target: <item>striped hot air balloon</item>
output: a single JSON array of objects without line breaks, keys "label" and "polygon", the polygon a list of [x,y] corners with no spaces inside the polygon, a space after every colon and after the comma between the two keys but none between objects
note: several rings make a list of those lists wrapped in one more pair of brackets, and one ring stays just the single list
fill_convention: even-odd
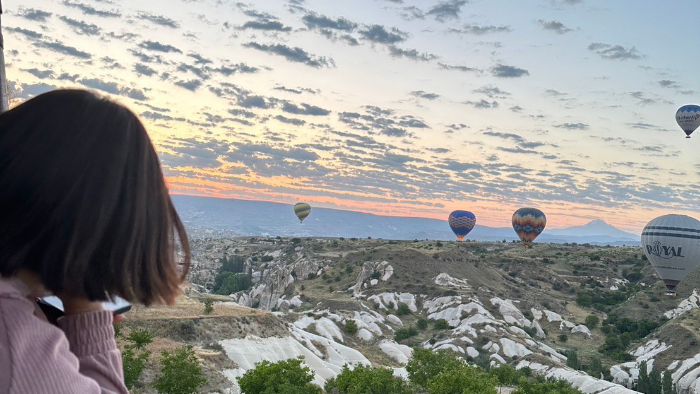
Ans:
[{"label": "striped hot air balloon", "polygon": [[475,226],[476,222],[476,218],[474,214],[468,211],[457,210],[451,213],[448,218],[448,223],[460,242]]},{"label": "striped hot air balloon", "polygon": [[535,238],[543,231],[546,225],[546,218],[543,212],[538,209],[532,208],[520,208],[512,215],[512,224],[515,231],[525,246],[530,247]]},{"label": "striped hot air balloon", "polygon": [[700,221],[685,215],[664,215],[649,222],[643,230],[641,237],[642,248],[652,266],[667,287],[666,295],[674,296],[676,286],[700,264]]},{"label": "striped hot air balloon", "polygon": [[300,221],[300,223],[307,217],[308,217],[311,211],[311,207],[309,204],[305,203],[297,203],[294,207],[294,211],[296,216],[297,216]]}]

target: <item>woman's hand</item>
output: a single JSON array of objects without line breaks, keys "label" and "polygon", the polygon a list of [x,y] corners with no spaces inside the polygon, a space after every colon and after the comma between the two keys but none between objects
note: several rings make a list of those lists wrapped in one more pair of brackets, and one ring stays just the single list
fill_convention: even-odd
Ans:
[{"label": "woman's hand", "polygon": [[83,298],[70,296],[61,294],[56,296],[62,301],[65,315],[67,316],[80,314],[89,312],[105,310],[104,309],[100,301],[91,301],[87,299]]}]

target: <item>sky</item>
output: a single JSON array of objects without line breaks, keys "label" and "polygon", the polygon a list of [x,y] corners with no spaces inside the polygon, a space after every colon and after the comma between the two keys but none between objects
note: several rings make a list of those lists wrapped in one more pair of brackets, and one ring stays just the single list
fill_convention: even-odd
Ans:
[{"label": "sky", "polygon": [[700,102],[700,56],[695,39],[700,35],[694,0],[662,2],[574,0],[272,0],[248,2],[221,0],[5,0],[3,17],[8,81],[16,104],[51,89],[81,86],[107,94],[131,108],[145,123],[158,152],[172,193],[295,203],[388,215],[445,218],[454,209],[474,211],[479,225],[509,227],[512,213],[525,205],[545,211],[549,228],[563,228],[600,218],[624,230],[636,232],[656,216],[675,212],[700,218],[700,134],[688,140],[675,122],[675,112],[681,105]]}]

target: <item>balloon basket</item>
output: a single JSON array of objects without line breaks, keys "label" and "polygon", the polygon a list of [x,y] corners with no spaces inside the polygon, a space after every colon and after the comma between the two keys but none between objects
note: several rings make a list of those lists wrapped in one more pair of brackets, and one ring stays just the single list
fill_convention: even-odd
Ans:
[{"label": "balloon basket", "polygon": [[675,291],[670,290],[666,290],[665,293],[665,295],[671,297],[675,297],[677,295]]}]

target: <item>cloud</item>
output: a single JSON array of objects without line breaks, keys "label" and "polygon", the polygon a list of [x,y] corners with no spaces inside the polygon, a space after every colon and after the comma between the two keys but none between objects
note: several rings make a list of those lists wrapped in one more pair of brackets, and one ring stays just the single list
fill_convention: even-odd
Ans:
[{"label": "cloud", "polygon": [[419,19],[423,19],[425,18],[425,14],[422,10],[417,7],[413,6],[403,7],[401,14],[401,17],[404,19],[409,21]]},{"label": "cloud", "polygon": [[533,150],[520,148],[520,147],[513,148],[503,147],[496,147],[496,149],[502,151],[511,153],[524,154],[539,154],[539,152]]},{"label": "cloud", "polygon": [[16,27],[8,27],[4,29],[11,32],[12,32],[21,34],[30,39],[34,39],[35,40],[43,38],[43,34],[34,31]]},{"label": "cloud", "polygon": [[404,57],[411,60],[420,61],[429,61],[433,60],[437,58],[437,56],[432,54],[426,53],[420,53],[415,49],[405,50],[392,45],[393,46],[389,46],[390,56],[398,58]]},{"label": "cloud", "polygon": [[523,108],[517,105],[510,107],[509,109],[514,112],[520,112],[524,109]]},{"label": "cloud", "polygon": [[301,115],[321,116],[325,116],[331,113],[331,111],[315,106],[303,103],[299,106],[289,102],[284,102],[282,107],[282,111],[294,114]]},{"label": "cloud", "polygon": [[261,44],[254,42],[250,42],[242,45],[245,47],[281,56],[292,62],[302,63],[315,68],[326,67],[335,67],[334,61],[331,58],[314,56],[298,47],[293,48],[282,44]]},{"label": "cloud", "polygon": [[567,93],[563,93],[553,89],[548,89],[543,93],[547,96],[563,96],[567,95]]},{"label": "cloud", "polygon": [[465,72],[476,72],[480,71],[479,69],[465,66],[457,65],[449,65],[441,62],[437,62],[441,69],[450,70],[455,70]]},{"label": "cloud", "polygon": [[657,103],[657,100],[645,96],[645,95],[646,94],[640,91],[635,91],[637,92],[629,92],[630,96],[639,100],[638,104],[641,105],[652,105]]},{"label": "cloud", "polygon": [[387,29],[383,26],[374,24],[376,25],[365,26],[362,30],[358,31],[360,35],[371,42],[390,45],[405,41],[408,38],[408,34],[396,28]]},{"label": "cloud", "polygon": [[380,132],[381,134],[392,137],[403,137],[409,135],[409,134],[406,129],[394,127],[387,127],[389,128],[382,129]]},{"label": "cloud", "polygon": [[668,88],[672,88],[676,89],[680,88],[676,81],[668,80],[662,80],[658,81],[658,83],[661,87]]},{"label": "cloud", "polygon": [[301,119],[292,118],[288,118],[281,115],[277,115],[276,117],[275,115],[275,119],[283,123],[291,124],[297,126],[301,126],[303,125],[307,122]]},{"label": "cloud", "polygon": [[503,99],[510,95],[510,93],[500,90],[497,86],[493,85],[487,85],[473,91],[475,93],[479,93],[484,94],[491,98],[496,98]]},{"label": "cloud", "polygon": [[66,6],[75,8],[79,9],[86,15],[110,18],[116,18],[121,17],[122,14],[117,10],[105,11],[107,10],[98,10],[88,5],[82,3],[76,2],[71,2],[66,0],[62,2]]},{"label": "cloud", "polygon": [[175,85],[179,86],[183,88],[194,92],[195,91],[202,85],[202,81],[197,79],[192,79],[194,80],[180,80],[175,82]]},{"label": "cloud", "polygon": [[309,13],[302,17],[302,22],[310,29],[330,29],[342,31],[351,32],[357,28],[357,24],[347,19],[343,18],[332,19],[326,16],[313,13]]},{"label": "cloud", "polygon": [[83,21],[79,21],[65,16],[59,16],[60,21],[61,20],[70,26],[74,32],[80,35],[100,35],[101,30],[98,26],[94,24],[90,24]]},{"label": "cloud", "polygon": [[225,76],[229,76],[238,73],[247,73],[249,74],[258,72],[259,68],[248,65],[244,63],[235,64],[226,66],[222,66],[212,69],[213,72],[219,73]]},{"label": "cloud", "polygon": [[147,76],[151,76],[157,73],[157,71],[151,68],[146,65],[140,63],[136,63],[134,66],[134,71],[138,74]]},{"label": "cloud", "polygon": [[39,70],[35,68],[31,69],[23,69],[22,71],[28,72],[29,73],[40,79],[52,79],[54,76],[54,72],[51,70]]},{"label": "cloud", "polygon": [[430,8],[426,14],[426,15],[434,17],[438,21],[443,22],[450,19],[458,19],[460,14],[461,8],[469,1],[465,0],[448,0],[440,3]]},{"label": "cloud", "polygon": [[277,86],[273,88],[273,89],[295,94],[301,94],[305,92],[308,93],[315,94],[320,93],[318,92],[320,91],[309,88],[288,88],[284,86]]},{"label": "cloud", "polygon": [[620,45],[613,45],[602,43],[593,43],[588,46],[588,50],[592,51],[600,56],[605,59],[617,60],[640,59],[645,56],[637,51],[635,47],[630,47],[628,50]]},{"label": "cloud", "polygon": [[244,108],[255,108],[268,109],[274,107],[274,102],[261,96],[252,95],[240,96],[237,101],[237,105]]},{"label": "cloud", "polygon": [[449,29],[448,32],[462,34],[483,35],[487,34],[505,32],[509,32],[513,30],[508,26],[483,25],[473,24],[465,24],[462,29]]},{"label": "cloud", "polygon": [[515,78],[524,76],[529,75],[528,71],[524,69],[506,65],[499,64],[491,68],[491,71],[494,76],[504,78]]},{"label": "cloud", "polygon": [[17,13],[17,15],[23,18],[34,21],[41,22],[45,22],[53,15],[52,13],[37,9],[20,7]]},{"label": "cloud", "polygon": [[559,128],[561,128],[571,130],[587,130],[589,129],[589,125],[582,123],[561,123],[563,124],[554,125],[554,127]]},{"label": "cloud", "polygon": [[92,55],[88,53],[79,50],[74,47],[68,46],[58,41],[50,42],[40,41],[42,42],[34,42],[33,45],[42,48],[48,49],[61,54],[76,57],[82,59],[91,59]]},{"label": "cloud", "polygon": [[174,20],[164,16],[160,15],[156,15],[145,12],[139,12],[136,17],[143,20],[146,20],[158,25],[173,28],[178,28],[180,27],[179,23]]},{"label": "cloud", "polygon": [[112,82],[106,82],[96,78],[87,78],[77,81],[81,84],[90,88],[103,91],[112,94],[126,96],[138,100],[145,100],[147,99],[141,90],[119,85],[119,84]]},{"label": "cloud", "polygon": [[410,94],[418,98],[420,98],[430,100],[434,100],[440,97],[440,95],[435,93],[429,93],[421,90],[419,91],[412,91]]},{"label": "cloud", "polygon": [[168,53],[174,52],[175,53],[182,53],[181,50],[173,46],[165,44],[162,44],[159,42],[147,40],[149,41],[144,41],[138,45],[142,48],[144,49],[161,52]]},{"label": "cloud", "polygon": [[491,131],[489,130],[490,131],[486,131],[482,134],[504,139],[507,139],[512,140],[518,142],[523,142],[525,141],[523,137],[519,135],[512,133],[508,133]]},{"label": "cloud", "polygon": [[546,21],[541,19],[537,22],[543,29],[552,31],[558,34],[564,34],[573,31],[573,29],[567,27],[562,23],[556,20]]},{"label": "cloud", "polygon": [[483,99],[482,100],[474,102],[475,101],[467,101],[463,103],[466,104],[473,106],[475,108],[479,109],[498,108],[500,104],[496,101],[489,102]]},{"label": "cloud", "polygon": [[241,29],[249,29],[269,31],[275,31],[288,32],[292,30],[292,28],[288,26],[284,26],[281,22],[274,20],[276,21],[251,21],[245,22]]}]

